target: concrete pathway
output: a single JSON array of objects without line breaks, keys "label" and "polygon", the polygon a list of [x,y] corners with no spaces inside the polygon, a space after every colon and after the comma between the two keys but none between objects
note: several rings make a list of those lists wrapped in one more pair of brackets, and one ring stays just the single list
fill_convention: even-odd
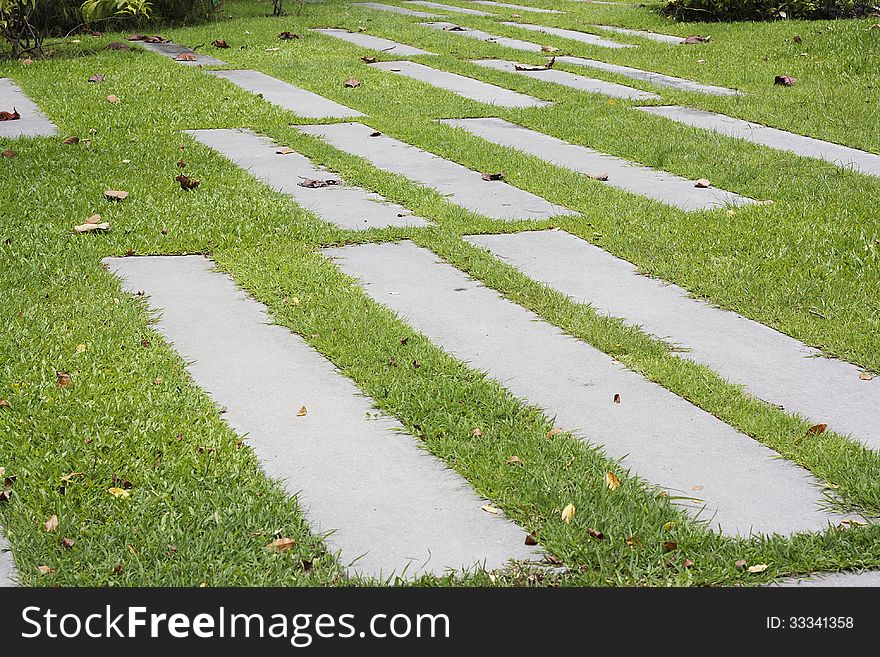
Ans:
[{"label": "concrete pathway", "polygon": [[22,137],[42,137],[53,136],[57,134],[57,128],[45,115],[34,102],[29,99],[15,82],[8,78],[0,78],[0,111],[12,112],[16,111],[20,114],[20,118],[16,120],[0,121],[0,138],[7,139],[16,139]]},{"label": "concrete pathway", "polygon": [[528,51],[538,52],[542,52],[542,46],[538,44],[534,43],[506,37],[496,36],[480,30],[469,28],[465,28],[454,23],[444,22],[432,22],[428,23],[421,23],[420,25],[434,29],[443,30],[466,37],[483,41],[492,42],[502,46]]},{"label": "concrete pathway", "polygon": [[433,53],[411,46],[386,39],[358,32],[353,32],[342,29],[323,29],[313,28],[311,31],[334,37],[368,49],[380,51],[398,56],[433,55]]},{"label": "concrete pathway", "polygon": [[490,68],[509,72],[533,79],[550,82],[589,93],[595,93],[610,97],[628,100],[656,100],[661,98],[657,94],[636,89],[623,85],[587,77],[554,68],[543,69],[510,61],[494,59],[473,60],[472,63]]},{"label": "concrete pathway", "polygon": [[315,533],[328,534],[327,545],[353,573],[370,576],[438,574],[482,564],[491,569],[502,567],[511,559],[537,559],[537,549],[524,545],[525,531],[514,524],[480,509],[484,503],[464,479],[430,454],[391,417],[374,417],[374,402],[305,341],[285,327],[274,325],[265,308],[239,289],[228,276],[214,271],[212,262],[200,256],[111,258],[103,261],[120,277],[127,292],[146,292],[153,308],[162,311],[157,328],[180,354],[195,382],[206,390],[217,404],[228,407],[224,417],[234,430],[244,435],[269,476],[281,479],[300,504]]},{"label": "concrete pathway", "polygon": [[818,574],[776,581],[772,586],[785,587],[804,587],[808,588],[821,587],[880,587],[880,571],[850,571],[826,574]]},{"label": "concrete pathway", "polygon": [[406,0],[406,4],[411,5],[418,5],[447,12],[451,12],[458,13],[481,16],[495,16],[492,13],[480,10],[457,7],[424,0]]},{"label": "concrete pathway", "polygon": [[319,95],[257,71],[249,70],[212,70],[207,73],[224,79],[249,92],[260,95],[266,101],[290,111],[304,118],[351,118],[363,116],[361,112],[342,105]]},{"label": "concrete pathway", "polygon": [[[167,57],[180,64],[197,67],[202,66],[220,66],[225,65],[225,62],[211,56],[198,53],[184,46],[170,42],[166,43],[150,43],[139,41],[134,44],[155,53]],[[191,61],[176,59],[180,54],[186,54],[191,55],[196,58]]]},{"label": "concrete pathway", "polygon": [[601,183],[677,207],[687,211],[712,209],[754,203],[752,199],[712,187],[698,189],[693,181],[672,174],[647,167],[579,145],[575,145],[549,135],[528,129],[498,118],[475,118],[471,119],[445,119],[440,122],[466,131],[493,143],[522,151],[556,165],[593,176],[607,175],[607,180]]},{"label": "concrete pathway", "polygon": [[622,34],[656,41],[664,43],[677,44],[681,44],[684,39],[683,37],[661,34],[642,30],[638,30],[614,26],[598,25],[593,25],[592,27]]},{"label": "concrete pathway", "polygon": [[376,228],[422,226],[429,225],[428,221],[416,216],[400,205],[389,203],[381,196],[360,187],[341,184],[317,188],[305,187],[299,184],[306,180],[339,180],[338,175],[313,165],[308,158],[298,153],[278,154],[278,146],[270,139],[248,130],[228,129],[186,131],[200,142],[217,151],[274,189],[290,196],[302,207],[313,212],[319,217],[342,228],[357,230]]},{"label": "concrete pathway", "polygon": [[880,449],[880,378],[862,380],[859,368],[843,361],[821,357],[821,352],[767,326],[689,296],[687,291],[675,285],[639,274],[634,266],[565,231],[534,231],[514,234],[473,236],[465,239],[488,250],[530,277],[558,290],[580,303],[589,304],[599,313],[615,317],[687,350],[679,356],[705,365],[757,397],[801,416],[815,424],[827,423],[832,430],[847,434],[875,449]]},{"label": "concrete pathway", "polygon": [[527,6],[489,0],[467,0],[472,4],[478,4],[493,7],[500,7],[508,9],[512,9],[518,11],[552,14],[560,14],[565,12],[558,10]]},{"label": "concrete pathway", "polygon": [[498,106],[519,108],[548,106],[553,103],[461,75],[436,69],[419,63],[408,61],[393,61],[391,62],[378,62],[369,65],[375,68],[405,76],[446,90],[472,100]]},{"label": "concrete pathway", "polygon": [[754,143],[812,158],[823,160],[843,168],[850,169],[867,175],[880,176],[880,155],[808,137],[719,114],[690,108],[673,106],[641,107],[637,109],[657,116],[661,116],[683,124],[716,132]]},{"label": "concrete pathway", "polygon": [[638,46],[630,44],[623,44],[613,41],[591,34],[579,31],[545,26],[514,22],[502,22],[501,24],[520,28],[573,40],[591,45],[617,49],[622,48],[634,48]]},{"label": "concrete pathway", "polygon": [[352,246],[325,250],[344,272],[361,281],[367,294],[400,315],[403,320],[444,350],[495,379],[517,397],[542,408],[561,427],[577,432],[645,479],[684,499],[673,500],[726,534],[787,533],[820,530],[839,519],[819,509],[824,499],[820,484],[806,470],[780,458],[778,454],[660,386],[627,369],[587,343],[575,339],[444,262],[432,252],[408,242]]},{"label": "concrete pathway", "polygon": [[544,219],[552,216],[576,213],[501,181],[485,181],[480,173],[393,138],[382,135],[373,136],[376,131],[361,123],[338,123],[327,125],[306,125],[296,126],[301,132],[322,138],[336,148],[365,159],[377,168],[401,175],[436,190],[450,202],[493,219],[508,221]]},{"label": "concrete pathway", "polygon": [[401,14],[411,16],[415,16],[425,18],[436,18],[440,15],[405,8],[394,5],[390,5],[374,2],[355,2],[352,6]]},{"label": "concrete pathway", "polygon": [[0,588],[11,587],[17,586],[15,564],[11,549],[5,536],[3,528],[0,526]]}]

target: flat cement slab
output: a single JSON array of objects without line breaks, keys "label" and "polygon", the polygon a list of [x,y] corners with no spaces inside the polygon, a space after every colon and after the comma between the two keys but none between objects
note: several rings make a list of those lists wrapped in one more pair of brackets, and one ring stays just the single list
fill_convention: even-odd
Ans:
[{"label": "flat cement slab", "polygon": [[353,230],[392,227],[416,227],[429,225],[428,221],[412,214],[400,205],[389,203],[380,195],[357,186],[335,185],[318,188],[307,188],[297,184],[306,179],[340,179],[337,175],[317,167],[306,157],[298,153],[277,154],[278,146],[271,139],[243,129],[211,129],[186,131],[200,142],[217,151],[274,189],[290,196],[302,207],[311,211],[319,217],[342,228]]},{"label": "flat cement slab", "polygon": [[0,528],[0,588],[11,587],[17,586],[15,564],[11,549],[5,537],[2,526]]},{"label": "flat cement slab", "polygon": [[834,518],[819,508],[825,498],[816,480],[805,470],[780,458],[778,454],[660,386],[627,369],[593,347],[570,336],[444,262],[432,252],[409,242],[362,245],[324,250],[344,272],[361,281],[367,294],[399,314],[402,319],[450,354],[494,378],[516,396],[556,417],[555,425],[577,432],[646,480],[667,489],[672,497],[694,498],[674,500],[696,516],[728,534],[788,533],[823,529]]},{"label": "flat cement slab", "polygon": [[[227,63],[211,56],[198,53],[184,46],[173,43],[148,43],[140,41],[135,44],[154,53],[162,55],[172,59],[179,64],[196,67],[201,66],[222,66]],[[188,61],[174,59],[180,54],[190,54],[194,56],[196,60]]]},{"label": "flat cement slab", "polygon": [[493,59],[473,60],[472,63],[487,67],[510,72],[530,78],[550,82],[590,93],[595,93],[610,97],[628,100],[656,100],[661,98],[657,94],[636,89],[620,84],[595,79],[552,68],[523,70],[516,67],[528,67],[528,65],[519,64],[515,62]]},{"label": "flat cement slab", "polygon": [[533,7],[501,2],[497,2],[490,0],[467,0],[472,4],[478,4],[493,7],[499,7],[516,10],[517,11],[541,13],[555,14],[566,13],[559,10]]},{"label": "flat cement slab", "polygon": [[823,588],[864,587],[880,587],[880,571],[853,571],[825,574],[818,574],[776,581],[772,586],[787,587],[805,587],[810,588],[819,587]]},{"label": "flat cement slab", "polygon": [[290,111],[304,118],[350,118],[363,116],[362,113],[316,94],[260,72],[251,70],[212,70],[207,73],[225,79],[245,90],[259,95],[266,101]]},{"label": "flat cement slab", "polygon": [[0,111],[12,112],[16,109],[20,115],[20,119],[8,121],[0,121],[0,138],[13,139],[24,137],[44,137],[56,135],[58,131],[55,125],[46,117],[35,103],[28,98],[16,83],[8,78],[0,78]]},{"label": "flat cement slab", "polygon": [[642,111],[667,118],[683,124],[708,130],[799,155],[822,160],[867,175],[880,176],[880,155],[784,131],[720,114],[678,106],[637,108]]},{"label": "flat cement slab", "polygon": [[[152,307],[162,311],[157,328],[187,363],[194,381],[227,409],[225,419],[235,431],[245,435],[270,477],[283,479],[291,496],[295,494],[315,533],[324,534],[330,551],[341,551],[341,561],[355,573],[370,576],[437,574],[484,564],[491,569],[502,567],[511,559],[534,559],[538,552],[524,545],[525,532],[514,524],[480,510],[484,503],[461,476],[431,455],[393,419],[375,415],[374,402],[305,341],[285,327],[274,325],[265,308],[239,289],[229,277],[213,270],[213,263],[201,256],[107,258],[104,262],[124,280],[124,288],[131,293],[142,291],[150,296]],[[305,405],[308,414],[300,418],[297,411]]]},{"label": "flat cement slab", "polygon": [[358,2],[353,4],[353,6],[401,14],[403,15],[414,16],[425,18],[434,18],[439,17],[439,15],[431,13],[413,10],[402,7],[373,2]]},{"label": "flat cement slab", "polygon": [[754,200],[712,187],[708,188],[696,188],[693,181],[665,172],[647,167],[579,145],[575,145],[545,134],[531,130],[498,118],[474,118],[470,119],[442,119],[442,123],[459,128],[493,143],[515,149],[543,159],[553,164],[592,176],[607,175],[607,180],[603,184],[621,189],[689,211],[696,210],[709,210],[732,205],[754,204]]},{"label": "flat cement slab", "polygon": [[480,10],[470,9],[442,4],[424,0],[407,0],[405,4],[412,5],[417,5],[448,12],[460,13],[465,14],[483,16],[495,16],[492,13]]},{"label": "flat cement slab", "polygon": [[372,137],[374,129],[359,123],[338,123],[327,125],[302,125],[297,127],[301,132],[322,138],[338,149],[365,159],[379,169],[395,173],[434,189],[450,202],[490,218],[504,221],[539,220],[554,216],[578,214],[574,211],[553,204],[535,195],[500,181],[485,181],[480,173],[393,138],[382,135]]},{"label": "flat cement slab", "polygon": [[483,41],[495,43],[499,45],[526,51],[538,52],[542,52],[542,46],[534,43],[510,38],[493,35],[483,31],[460,26],[454,23],[444,22],[433,22],[429,23],[421,23],[420,25],[434,29],[443,30],[455,34]]},{"label": "flat cement slab", "polygon": [[572,56],[558,56],[555,61],[568,64],[588,67],[644,81],[659,86],[677,89],[684,91],[703,93],[717,95],[742,95],[742,92],[733,89],[703,84],[693,81],[625,66]]},{"label": "flat cement slab", "polygon": [[358,32],[352,32],[342,29],[320,29],[314,28],[310,31],[316,32],[337,38],[369,49],[376,50],[399,56],[431,55],[435,54],[418,48],[386,39]]},{"label": "flat cement slab", "polygon": [[661,34],[642,30],[638,30],[614,26],[594,25],[592,27],[631,36],[643,38],[659,42],[674,44],[681,44],[684,39],[683,37]]},{"label": "flat cement slab", "polygon": [[762,324],[688,296],[688,292],[678,286],[639,274],[634,265],[564,231],[536,231],[504,235],[469,236],[467,241],[483,247],[529,276],[604,314],[619,318],[687,351],[678,355],[707,366],[755,396],[816,423],[827,423],[832,430],[847,434],[875,449],[880,449],[880,378],[866,381],[859,378],[860,369],[846,362],[822,357],[819,351]]},{"label": "flat cement slab", "polygon": [[437,69],[411,61],[394,61],[390,62],[379,62],[369,65],[375,68],[399,74],[446,90],[472,100],[496,106],[517,108],[544,107],[552,103],[465,76]]},{"label": "flat cement slab", "polygon": [[545,26],[514,22],[502,22],[501,24],[520,28],[551,35],[572,40],[591,45],[612,48],[634,48],[638,46],[630,44],[623,44],[613,41],[591,34],[579,31]]}]

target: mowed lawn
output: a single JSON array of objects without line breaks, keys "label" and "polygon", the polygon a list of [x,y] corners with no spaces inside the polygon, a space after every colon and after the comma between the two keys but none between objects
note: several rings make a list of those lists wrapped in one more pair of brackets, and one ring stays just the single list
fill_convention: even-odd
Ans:
[{"label": "mowed lawn", "polygon": [[[678,91],[560,63],[558,68],[659,93],[661,103],[703,108],[880,154],[880,29],[870,29],[878,19],[757,24],[674,24],[647,8],[598,5],[563,0],[528,0],[531,5],[564,9],[566,14],[526,14],[519,21],[574,28],[607,23],[680,35],[711,34],[709,45],[669,45],[607,32],[605,36],[640,48],[611,50],[502,25],[495,19],[455,14],[423,19],[361,9],[335,0],[293,6],[288,17],[271,18],[271,2],[229,1],[216,21],[184,29],[156,28],[164,36],[239,67],[259,70],[361,111],[361,123],[483,173],[503,171],[506,181],[582,214],[536,222],[502,223],[465,211],[404,177],[385,173],[291,127],[310,123],[214,77],[143,50],[106,50],[129,33],[73,36],[50,44],[50,55],[29,65],[2,60],[0,76],[14,79],[59,127],[59,137],[0,141],[17,156],[0,159],[0,396],[0,464],[15,480],[12,498],[0,506],[0,519],[13,550],[22,585],[227,586],[356,585],[304,521],[293,498],[263,474],[246,441],[223,422],[223,410],[189,380],[184,362],[154,330],[147,300],[125,294],[100,260],[109,255],[208,254],[281,323],[305,338],[476,489],[537,538],[550,555],[548,567],[418,581],[427,585],[758,585],[788,574],[880,567],[880,463],[878,454],[834,433],[806,435],[811,423],[750,397],[709,369],[678,357],[670,346],[548,289],[461,239],[461,235],[560,227],[636,264],[642,270],[880,375],[880,179],[681,125],[631,109],[633,104],[477,66],[467,60],[499,57],[539,65],[545,57],[418,26],[420,20],[443,20],[559,48],[554,54],[573,54],[742,90],[744,96],[720,97]],[[374,301],[318,252],[322,246],[402,239],[414,240],[487,285],[812,471],[827,484],[828,504],[869,522],[814,534],[734,540],[711,532],[591,445],[554,429],[552,418],[516,399],[499,384],[455,360]],[[434,222],[425,228],[346,231],[331,226],[180,132],[185,129],[250,127]],[[438,118],[497,116],[532,129],[773,204],[686,213],[436,123]],[[553,106],[517,110],[484,105],[398,75],[370,68],[360,57],[397,58],[315,33],[310,27],[344,27],[436,52],[411,59],[551,101]],[[72,228],[97,212],[113,227],[109,233],[77,235]],[[188,193],[175,182],[180,163],[201,185]],[[294,548],[278,553],[266,548],[276,538],[295,538]],[[130,192],[123,203],[103,199],[106,188]],[[793,87],[773,85],[776,74],[798,78]],[[578,509],[570,524],[559,516],[568,503]],[[616,491],[604,484],[609,471],[622,480]],[[57,372],[69,372],[70,385],[59,386]],[[47,532],[44,523],[55,514],[59,528]],[[490,9],[512,21],[517,10]],[[754,574],[736,563],[768,566]],[[301,37],[279,41],[282,30]],[[228,50],[210,45],[225,38]]]}]

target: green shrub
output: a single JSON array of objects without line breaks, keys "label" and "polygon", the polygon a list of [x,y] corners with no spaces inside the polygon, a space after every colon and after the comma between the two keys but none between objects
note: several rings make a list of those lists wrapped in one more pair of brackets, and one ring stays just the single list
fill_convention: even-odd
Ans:
[{"label": "green shrub", "polygon": [[870,0],[676,0],[671,0],[664,8],[662,12],[681,20],[716,21],[749,20],[806,19],[833,19],[865,16],[878,10],[876,1]]}]

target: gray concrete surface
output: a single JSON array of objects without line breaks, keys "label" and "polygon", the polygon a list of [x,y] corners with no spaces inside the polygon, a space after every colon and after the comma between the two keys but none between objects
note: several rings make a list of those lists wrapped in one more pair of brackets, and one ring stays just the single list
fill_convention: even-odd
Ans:
[{"label": "gray concrete surface", "polygon": [[541,13],[555,14],[566,13],[559,10],[536,7],[526,6],[502,2],[497,2],[490,0],[467,0],[472,4],[478,4],[493,7],[501,7],[518,11]]},{"label": "gray concrete surface", "polygon": [[821,573],[782,580],[775,582],[770,586],[789,587],[823,588],[828,587],[840,588],[845,587],[880,587],[880,571],[849,571],[835,573],[821,574]]},{"label": "gray concrete surface", "polygon": [[508,221],[546,218],[557,215],[578,213],[549,202],[535,195],[500,181],[485,181],[480,173],[393,138],[382,135],[371,137],[374,129],[359,123],[338,123],[329,125],[307,125],[295,126],[302,132],[322,138],[335,147],[345,152],[364,158],[377,168],[398,174],[436,190],[450,202],[493,219]]},{"label": "gray concrete surface", "polygon": [[13,556],[9,545],[4,533],[4,529],[0,526],[0,588],[17,586],[15,565]]},{"label": "gray concrete surface", "polygon": [[334,37],[368,49],[376,50],[399,56],[430,55],[434,54],[416,47],[400,43],[387,39],[358,32],[353,32],[343,29],[324,29],[312,28],[311,31]]},{"label": "gray concrete surface", "polygon": [[[140,41],[134,44],[155,53],[172,59],[179,64],[190,66],[220,66],[225,65],[225,62],[214,57],[195,52],[189,48],[173,43],[148,43]],[[192,61],[181,61],[174,58],[183,53],[192,54],[196,59]]]},{"label": "gray concrete surface", "polygon": [[440,122],[459,128],[493,143],[517,149],[543,159],[553,164],[589,175],[608,174],[608,179],[603,184],[615,187],[689,211],[719,208],[729,205],[741,205],[755,202],[751,199],[712,187],[708,188],[696,188],[693,181],[647,167],[579,145],[574,145],[557,138],[525,128],[498,118],[474,118],[470,119],[445,119]]},{"label": "gray concrete surface", "polygon": [[424,0],[406,0],[406,4],[411,5],[417,5],[442,11],[482,16],[494,16],[495,14],[481,10],[471,9],[443,4]]},{"label": "gray concrete surface", "polygon": [[616,26],[598,25],[593,25],[592,27],[631,36],[643,38],[664,43],[679,44],[685,39],[683,37],[662,34],[641,30],[630,29]]},{"label": "gray concrete surface", "polygon": [[569,64],[588,67],[644,81],[655,85],[687,91],[717,95],[742,95],[742,92],[733,89],[703,84],[693,81],[635,68],[572,56],[558,56],[555,61]]},{"label": "gray concrete surface", "polygon": [[880,449],[880,377],[869,381],[860,379],[860,369],[846,362],[821,357],[820,352],[776,330],[732,312],[689,297],[687,291],[675,285],[639,274],[634,266],[565,231],[533,231],[514,234],[473,236],[466,238],[472,243],[483,247],[531,277],[604,314],[619,318],[687,351],[678,355],[707,366],[755,396],[816,423],[827,423],[832,430],[847,434],[874,449]]},{"label": "gray concrete surface", "polygon": [[6,78],[0,78],[0,111],[12,112],[16,109],[20,115],[20,119],[7,121],[0,121],[0,139],[15,139],[21,137],[36,137],[53,136],[57,134],[57,128],[45,115],[34,102],[30,100],[13,80]]},{"label": "gray concrete surface", "polygon": [[867,175],[880,176],[880,155],[796,134],[731,117],[701,110],[676,106],[663,106],[659,107],[641,107],[637,109],[657,116],[661,116],[683,124],[704,129],[807,157],[823,160],[841,167],[859,172]]},{"label": "gray concrete surface", "polygon": [[483,41],[492,42],[504,46],[526,51],[538,52],[542,52],[542,46],[538,44],[534,43],[506,37],[496,36],[483,31],[460,26],[454,23],[444,22],[431,22],[429,23],[421,23],[421,25],[429,28],[448,31],[452,34],[460,35],[466,37]]},{"label": "gray concrete surface", "polygon": [[[227,409],[224,418],[234,430],[244,435],[270,477],[283,479],[290,494],[296,496],[315,533],[331,532],[326,540],[330,551],[341,551],[341,561],[356,573],[383,577],[466,569],[478,564],[497,569],[512,559],[535,559],[538,550],[524,545],[525,532],[515,524],[481,510],[483,503],[466,481],[429,453],[391,417],[372,417],[375,404],[325,358],[287,328],[274,325],[264,306],[253,300],[226,275],[213,271],[213,263],[202,256],[108,258],[104,262],[120,277],[127,292],[146,292],[152,307],[162,312],[156,327],[183,357],[195,382]],[[303,405],[308,411],[304,417],[296,415]]]},{"label": "gray concrete surface", "polygon": [[212,70],[207,73],[222,78],[249,92],[260,95],[263,99],[305,118],[350,118],[363,116],[362,113],[316,94],[260,72],[252,70]]},{"label": "gray concrete surface", "polygon": [[528,66],[516,62],[492,59],[472,60],[472,63],[498,70],[506,71],[534,79],[550,82],[589,93],[594,93],[627,100],[657,100],[661,97],[654,93],[640,90],[616,83],[590,78],[554,68],[533,70],[518,70],[516,66]]},{"label": "gray concrete surface", "polygon": [[440,17],[436,14],[409,9],[402,7],[374,2],[358,2],[353,4],[353,6],[378,10],[394,13],[425,18],[433,18]]},{"label": "gray concrete surface", "polygon": [[472,100],[498,106],[519,108],[548,106],[552,103],[472,78],[430,67],[419,63],[408,61],[394,61],[390,62],[377,62],[369,66],[402,75],[446,90]]},{"label": "gray concrete surface", "polygon": [[624,44],[606,39],[595,35],[579,31],[524,23],[512,22],[502,22],[501,24],[520,28],[573,40],[590,45],[612,48],[634,48],[638,46],[630,44]]},{"label": "gray concrete surface", "polygon": [[234,129],[211,129],[186,131],[200,142],[217,151],[274,189],[290,196],[302,207],[311,211],[321,218],[342,228],[360,230],[372,228],[422,226],[430,224],[425,219],[416,216],[402,206],[388,202],[380,195],[356,186],[336,185],[319,188],[309,188],[298,185],[305,179],[339,179],[339,175],[315,166],[308,158],[298,153],[277,154],[278,147],[272,140],[248,130]]},{"label": "gray concrete surface", "polygon": [[[586,343],[579,341],[440,260],[434,253],[409,242],[362,245],[324,250],[344,272],[361,281],[367,294],[399,314],[403,320],[447,352],[476,369],[485,371],[517,397],[542,408],[560,427],[574,431],[642,477],[684,499],[672,500],[727,534],[778,533],[818,530],[839,519],[822,510],[823,491],[809,472],[781,458],[778,454],[658,385],[629,370]],[[620,404],[612,400],[619,393]]]}]

